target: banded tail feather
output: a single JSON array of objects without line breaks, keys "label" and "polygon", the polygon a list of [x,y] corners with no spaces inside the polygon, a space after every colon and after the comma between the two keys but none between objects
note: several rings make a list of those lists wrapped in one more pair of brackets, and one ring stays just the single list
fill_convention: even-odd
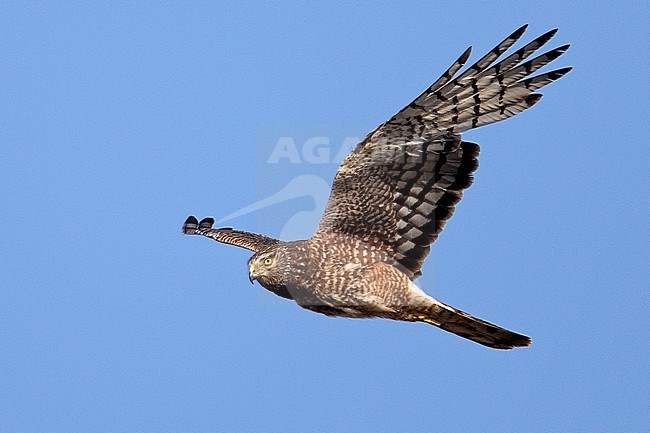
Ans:
[{"label": "banded tail feather", "polygon": [[428,307],[420,309],[416,314],[418,320],[439,327],[439,328],[488,347],[496,349],[511,349],[515,347],[522,347],[529,346],[532,342],[530,337],[511,331],[473,316],[461,310],[455,308],[430,297],[431,303]]}]

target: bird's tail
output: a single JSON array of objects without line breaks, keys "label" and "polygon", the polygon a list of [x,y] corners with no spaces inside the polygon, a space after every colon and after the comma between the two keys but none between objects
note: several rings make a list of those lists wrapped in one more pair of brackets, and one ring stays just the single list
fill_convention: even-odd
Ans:
[{"label": "bird's tail", "polygon": [[497,349],[511,349],[515,347],[522,347],[531,345],[531,339],[524,335],[513,332],[472,316],[465,312],[457,309],[432,298],[430,298],[432,302],[427,306],[420,309],[415,313],[417,320],[434,325],[442,329],[486,346]]}]

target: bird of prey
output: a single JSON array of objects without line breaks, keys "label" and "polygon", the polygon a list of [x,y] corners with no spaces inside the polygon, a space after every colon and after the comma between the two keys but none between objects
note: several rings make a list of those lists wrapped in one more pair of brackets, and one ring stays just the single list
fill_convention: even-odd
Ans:
[{"label": "bird of prey", "polygon": [[213,228],[214,219],[208,217],[199,222],[195,216],[188,217],[182,228],[182,234],[204,236],[220,242],[245,248],[255,252],[248,262],[250,282],[257,281],[265,288],[281,297],[294,300],[301,307],[330,316],[357,318],[375,317],[430,324],[491,348],[506,349],[531,345],[530,338],[487,322],[446,304],[426,294],[415,283],[430,248],[453,213],[465,190],[473,183],[473,173],[478,167],[479,145],[461,139],[461,134],[468,130],[509,118],[531,107],[540,100],[539,89],[565,75],[571,68],[567,67],[531,76],[538,70],[564,53],[570,45],[564,45],[528,59],[556,33],[557,29],[550,31],[503,58],[498,60],[525,32],[523,25],[470,67],[459,73],[470,55],[471,46],[428,88],[412,102],[361,140],[339,166],[321,222],[310,239],[286,242],[266,236],[227,228]]}]

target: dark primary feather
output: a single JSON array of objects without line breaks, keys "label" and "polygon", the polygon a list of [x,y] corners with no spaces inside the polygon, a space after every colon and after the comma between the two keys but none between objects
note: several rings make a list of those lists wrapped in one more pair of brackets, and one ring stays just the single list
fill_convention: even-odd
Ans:
[{"label": "dark primary feather", "polygon": [[562,46],[525,61],[556,34],[556,30],[545,33],[497,63],[498,58],[519,39],[525,30],[524,25],[505,39],[488,53],[462,73],[456,76],[469,57],[470,49],[466,50],[441,77],[416,99],[362,140],[343,162],[337,173],[325,212],[315,236],[331,232],[350,235],[390,252],[397,266],[412,278],[419,276],[431,243],[435,241],[463,195],[463,191],[472,184],[472,174],[478,166],[479,145],[461,140],[460,134],[470,129],[507,119],[537,103],[541,97],[536,91],[567,73],[572,68],[564,68],[530,77],[533,73],[565,52],[569,45]]}]

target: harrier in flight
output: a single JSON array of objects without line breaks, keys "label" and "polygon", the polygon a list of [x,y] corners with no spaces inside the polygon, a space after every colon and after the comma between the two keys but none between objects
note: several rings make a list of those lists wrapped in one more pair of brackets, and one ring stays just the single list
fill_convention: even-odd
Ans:
[{"label": "harrier in flight", "polygon": [[463,72],[459,73],[470,55],[470,46],[441,77],[412,102],[364,138],[343,161],[335,176],[330,196],[318,228],[310,239],[286,242],[262,235],[227,228],[213,229],[214,219],[188,217],[182,228],[182,234],[206,236],[220,242],[245,248],[255,252],[248,262],[250,282],[256,280],[265,288],[279,296],[293,300],[302,307],[325,315],[358,318],[377,317],[396,320],[427,323],[491,348],[506,349],[531,345],[530,338],[479,319],[429,296],[415,284],[430,248],[453,213],[465,190],[472,184],[474,172],[478,166],[479,145],[462,140],[461,135],[465,131],[509,118],[533,106],[543,96],[536,91],[571,71],[569,67],[531,76],[538,70],[564,53],[570,46],[564,45],[526,61],[555,34],[556,29],[546,33],[499,61],[499,57],[519,39],[525,30],[524,25]]}]

